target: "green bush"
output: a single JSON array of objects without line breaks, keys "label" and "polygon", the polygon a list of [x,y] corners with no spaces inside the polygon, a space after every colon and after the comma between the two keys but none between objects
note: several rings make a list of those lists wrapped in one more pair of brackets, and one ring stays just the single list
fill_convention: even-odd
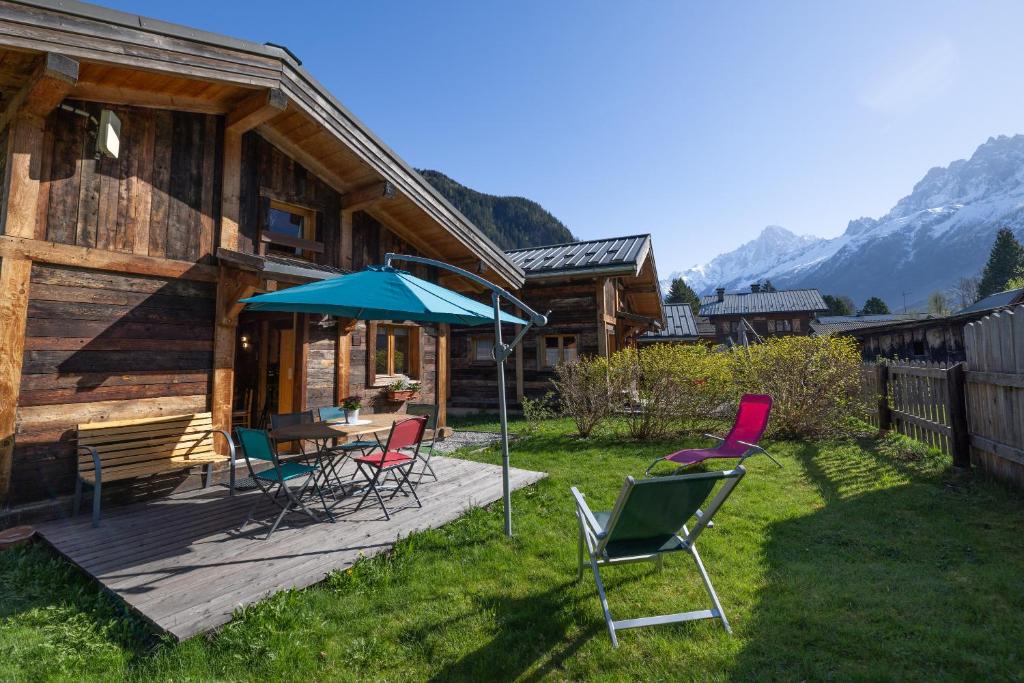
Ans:
[{"label": "green bush", "polygon": [[761,344],[751,346],[749,352],[738,350],[731,354],[734,377],[739,390],[745,393],[768,393],[775,399],[769,430],[774,436],[815,438],[835,436],[846,432],[850,427],[852,419],[863,414],[861,402],[859,370],[861,359],[855,340],[848,337],[814,337],[793,336],[771,338]]}]

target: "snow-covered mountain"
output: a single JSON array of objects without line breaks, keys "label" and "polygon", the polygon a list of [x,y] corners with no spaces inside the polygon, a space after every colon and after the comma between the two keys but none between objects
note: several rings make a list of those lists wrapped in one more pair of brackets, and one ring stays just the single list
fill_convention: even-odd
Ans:
[{"label": "snow-covered mountain", "polygon": [[977,275],[985,263],[997,229],[1005,226],[1024,237],[1024,135],[993,137],[976,149],[970,159],[953,161],[948,167],[932,168],[890,212],[880,219],[862,218],[851,221],[842,235],[832,240],[798,235],[777,226],[767,226],[758,238],[680,274],[701,294],[720,286],[736,290],[767,277],[778,287],[818,287],[823,293],[844,294],[859,302],[870,296],[880,296],[894,307],[922,304],[933,290],[948,290],[958,278]]}]

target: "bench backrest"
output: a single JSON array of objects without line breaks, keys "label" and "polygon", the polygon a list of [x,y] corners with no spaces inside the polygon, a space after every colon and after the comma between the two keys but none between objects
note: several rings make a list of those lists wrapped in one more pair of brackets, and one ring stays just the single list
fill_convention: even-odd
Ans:
[{"label": "bench backrest", "polygon": [[[82,424],[77,427],[78,445],[93,447],[99,455],[104,472],[119,468],[142,467],[155,462],[173,460],[185,463],[192,459],[216,454],[213,438],[212,413],[201,413]],[[94,468],[93,457],[86,451],[79,451],[79,472],[91,472]]]}]

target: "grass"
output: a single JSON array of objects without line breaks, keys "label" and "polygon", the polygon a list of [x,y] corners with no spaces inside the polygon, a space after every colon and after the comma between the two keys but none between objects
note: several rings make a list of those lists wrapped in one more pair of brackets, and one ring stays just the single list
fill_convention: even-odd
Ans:
[{"label": "grass", "polygon": [[[515,539],[501,536],[501,504],[471,512],[452,524],[402,540],[391,554],[363,562],[313,588],[280,594],[243,612],[218,634],[175,644],[158,637],[41,545],[0,553],[0,680],[295,680],[653,680],[1024,679],[1024,545],[1019,531],[1024,507],[1018,494],[972,477],[953,477],[933,451],[909,458],[883,454],[874,440],[828,444],[785,442],[771,446],[783,469],[762,458],[749,461],[750,472],[700,543],[702,553],[736,633],[731,638],[714,622],[701,622],[620,633],[621,649],[611,650],[590,577],[575,583],[575,523],[567,487],[578,485],[596,509],[609,506],[626,474],[639,475],[651,459],[679,446],[678,442],[635,444],[606,432],[583,442],[570,436],[568,423],[553,420],[514,446],[513,465],[550,472],[549,479],[513,495]],[[641,564],[610,569],[605,574],[613,614],[618,618],[704,607],[708,599],[686,557],[669,558],[663,574]],[[496,449],[464,456],[498,463]]]}]

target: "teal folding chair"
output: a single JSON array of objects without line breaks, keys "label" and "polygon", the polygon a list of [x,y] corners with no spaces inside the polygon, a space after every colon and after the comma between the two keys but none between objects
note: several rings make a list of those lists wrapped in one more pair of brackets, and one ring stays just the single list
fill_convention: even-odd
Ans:
[{"label": "teal folding chair", "polygon": [[[320,499],[326,516],[331,517],[321,490],[316,480],[317,466],[290,462],[282,463],[267,432],[263,430],[237,427],[235,431],[248,467],[251,478],[263,495],[270,499],[281,510],[264,539],[269,539],[287,513],[302,513],[319,522],[316,515],[301,500],[309,486],[313,487]],[[242,530],[252,519],[257,508],[263,501],[262,497],[257,497],[245,520],[237,529]],[[298,480],[302,478],[306,480],[294,490],[288,486],[288,482]],[[257,471],[254,466],[255,462],[270,463],[271,467]]]},{"label": "teal folding chair", "polygon": [[[579,527],[578,568],[577,581],[582,577],[586,547],[598,594],[613,647],[618,647],[617,630],[704,619],[720,619],[726,631],[731,634],[731,628],[696,548],[695,541],[746,473],[741,465],[732,470],[637,480],[627,477],[612,510],[592,513],[579,489],[572,487]],[[636,562],[653,561],[662,569],[664,556],[675,552],[686,552],[693,558],[712,603],[712,608],[701,610],[616,621],[612,619],[599,567]],[[720,481],[724,483],[705,510],[700,510]],[[685,526],[692,517],[696,520],[691,529]]]},{"label": "teal folding chair", "polygon": [[417,472],[412,473],[417,478],[412,486],[417,487],[425,476],[429,476],[435,481],[439,480],[430,462],[434,454],[437,426],[437,406],[433,404],[417,403],[409,403],[406,409],[408,415],[415,416],[427,416],[426,431],[418,452],[418,459],[422,465]]}]

